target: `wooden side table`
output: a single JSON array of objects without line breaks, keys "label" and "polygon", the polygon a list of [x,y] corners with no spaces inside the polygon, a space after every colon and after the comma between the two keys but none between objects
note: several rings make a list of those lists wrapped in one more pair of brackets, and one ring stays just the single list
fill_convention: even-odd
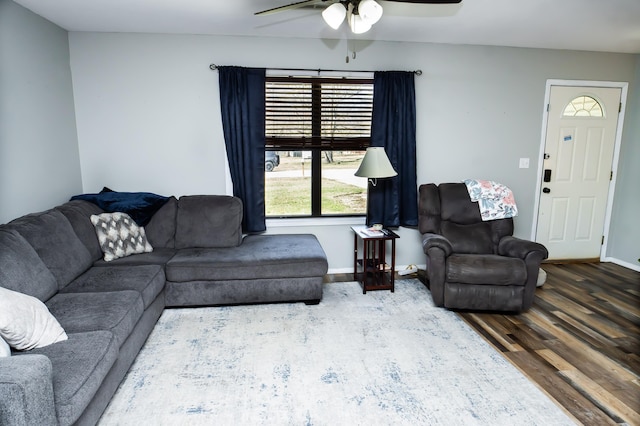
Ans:
[{"label": "wooden side table", "polygon": [[[379,290],[390,290],[394,293],[395,249],[395,239],[401,238],[392,231],[387,229],[382,229],[379,235],[372,235],[365,232],[370,228],[361,224],[361,226],[351,226],[354,233],[354,280],[359,281],[363,289],[363,295],[368,291]],[[391,241],[390,268],[386,262],[387,255],[386,246],[388,241]],[[362,247],[362,253],[359,255],[359,247]]]}]

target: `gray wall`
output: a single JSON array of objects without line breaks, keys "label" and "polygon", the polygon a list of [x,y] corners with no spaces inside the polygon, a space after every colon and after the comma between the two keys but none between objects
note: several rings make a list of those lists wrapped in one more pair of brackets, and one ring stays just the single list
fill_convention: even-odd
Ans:
[{"label": "gray wall", "polygon": [[638,217],[640,210],[640,55],[636,55],[636,68],[632,86],[635,90],[631,91],[628,101],[625,125],[620,154],[620,158],[611,224],[607,248],[608,259],[640,271],[640,225]]},{"label": "gray wall", "polygon": [[81,192],[82,187],[75,121],[75,115],[69,58],[68,33],[62,29],[9,0],[0,0],[0,224],[24,214],[46,209],[68,200],[72,194]]},{"label": "gray wall", "polygon": [[[418,121],[417,135],[418,183],[456,181],[471,177],[500,181],[514,189],[520,213],[516,221],[516,235],[529,239],[535,215],[534,206],[546,80],[564,79],[632,82],[636,77],[637,55],[513,48],[406,43],[374,42],[358,52],[357,60],[345,64],[345,42],[315,40],[236,37],[136,34],[70,33],[70,45],[84,190],[91,193],[107,186],[121,190],[148,190],[166,194],[225,193],[229,188],[225,165],[224,146],[219,107],[218,74],[207,69],[209,64],[278,67],[300,67],[356,70],[423,69],[423,75],[416,78]],[[314,232],[328,253],[331,270],[348,271],[352,264],[352,234],[348,228],[353,221],[269,221],[268,232]],[[398,265],[424,264],[418,231],[401,228],[398,246]],[[531,158],[531,168],[519,169],[518,164],[521,157]],[[624,199],[632,188],[624,184],[618,196]],[[638,114],[638,106],[627,110],[629,117]],[[115,153],[119,153],[118,161],[105,161]],[[625,137],[625,144],[631,143],[633,138]]]}]

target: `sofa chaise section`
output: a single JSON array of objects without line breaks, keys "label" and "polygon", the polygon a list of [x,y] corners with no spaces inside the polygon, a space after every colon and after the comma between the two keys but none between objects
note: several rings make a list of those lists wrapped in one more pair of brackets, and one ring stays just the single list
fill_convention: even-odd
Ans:
[{"label": "sofa chaise section", "polygon": [[184,196],[179,198],[176,219],[175,244],[177,252],[166,265],[166,307],[223,305],[249,303],[295,302],[318,303],[322,296],[322,281],[328,269],[326,255],[314,235],[254,235],[242,236],[242,203],[237,197],[209,195],[205,196]]},{"label": "sofa chaise section", "polygon": [[326,256],[316,237],[308,234],[292,234],[288,235],[250,235],[245,237],[239,246],[222,248],[193,248],[179,251],[167,264],[166,306],[226,305],[231,304],[303,301],[309,304],[316,304],[321,300],[323,280],[328,268]]}]

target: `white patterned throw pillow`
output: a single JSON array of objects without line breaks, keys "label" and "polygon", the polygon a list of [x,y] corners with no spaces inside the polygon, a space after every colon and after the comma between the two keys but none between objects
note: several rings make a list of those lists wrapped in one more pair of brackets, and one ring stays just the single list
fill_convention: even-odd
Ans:
[{"label": "white patterned throw pillow", "polygon": [[143,227],[138,226],[128,214],[120,212],[113,213],[104,213],[97,215],[91,215],[91,221],[95,228],[99,243],[104,254],[104,260],[109,261],[135,254],[137,254],[154,251],[152,247],[148,241]]},{"label": "white patterned throw pillow", "polygon": [[35,297],[0,287],[0,337],[12,347],[18,350],[28,350],[43,347],[61,341],[67,340],[67,336],[64,330],[49,311],[45,304]]}]

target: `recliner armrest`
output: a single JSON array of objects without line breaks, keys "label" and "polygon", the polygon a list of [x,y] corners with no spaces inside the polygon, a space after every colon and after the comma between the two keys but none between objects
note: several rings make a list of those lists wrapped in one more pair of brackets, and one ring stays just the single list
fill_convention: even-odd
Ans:
[{"label": "recliner armrest", "polygon": [[521,239],[511,236],[505,236],[500,241],[498,247],[498,255],[513,257],[525,259],[530,252],[540,252],[542,260],[548,258],[548,251],[542,244],[535,242]]},{"label": "recliner armrest", "polygon": [[439,234],[430,233],[426,233],[422,235],[422,244],[424,253],[427,254],[428,250],[432,248],[439,248],[444,252],[444,256],[447,257],[452,253],[452,246],[448,239],[443,236]]}]

